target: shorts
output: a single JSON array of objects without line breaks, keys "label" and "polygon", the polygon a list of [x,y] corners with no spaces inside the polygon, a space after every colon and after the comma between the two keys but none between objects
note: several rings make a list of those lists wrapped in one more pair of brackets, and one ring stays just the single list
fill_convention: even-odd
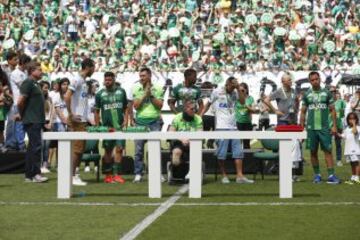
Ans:
[{"label": "shorts", "polygon": [[332,146],[332,136],[329,129],[324,129],[326,130],[307,130],[308,138],[307,136],[306,143],[306,147],[312,152],[316,151],[318,148],[320,142],[321,149],[324,151],[331,152]]},{"label": "shorts", "polygon": [[[72,122],[69,117],[68,126],[70,131],[77,132],[84,132],[86,131],[87,123],[85,122]],[[85,148],[86,141],[84,140],[73,140],[72,143],[72,148],[74,153],[77,154],[81,154],[84,152]]]},{"label": "shorts", "polygon": [[360,155],[345,155],[345,158],[346,162],[359,162],[360,158]]},{"label": "shorts", "polygon": [[242,149],[242,144],[241,140],[237,139],[222,139],[215,142],[217,142],[217,146],[216,155],[219,161],[220,160],[226,160],[227,158],[228,151],[229,145],[231,146],[231,150],[230,151],[232,154],[232,158],[235,159],[240,159],[244,158],[243,147]]},{"label": "shorts", "polygon": [[103,148],[108,150],[109,149],[113,149],[117,146],[122,147],[120,148],[124,149],[126,145],[126,141],[124,140],[103,140],[102,146]]}]

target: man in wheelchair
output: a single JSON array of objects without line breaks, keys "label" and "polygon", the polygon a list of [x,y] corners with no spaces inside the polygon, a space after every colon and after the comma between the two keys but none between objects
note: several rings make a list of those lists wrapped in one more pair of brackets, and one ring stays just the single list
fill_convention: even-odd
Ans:
[{"label": "man in wheelchair", "polygon": [[[178,140],[174,140],[170,142],[171,156],[172,156],[170,165],[168,163],[168,181],[170,182],[175,178],[186,181],[186,175],[188,171],[188,164],[185,162],[188,161],[189,155],[189,139],[180,139]],[[196,106],[194,101],[190,100],[185,100],[184,105],[183,112],[176,114],[170,126],[169,131],[201,131],[203,128],[203,124],[202,119],[199,115],[195,114],[196,110]],[[181,172],[175,176],[175,169]]]}]

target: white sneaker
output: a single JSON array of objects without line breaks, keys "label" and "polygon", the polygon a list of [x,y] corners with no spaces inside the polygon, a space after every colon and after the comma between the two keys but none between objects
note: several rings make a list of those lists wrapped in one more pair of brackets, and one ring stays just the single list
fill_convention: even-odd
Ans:
[{"label": "white sneaker", "polygon": [[236,183],[243,184],[252,184],[255,182],[252,180],[248,179],[245,177],[241,178],[236,178]]},{"label": "white sneaker", "polygon": [[166,182],[166,178],[162,175],[161,176],[161,181],[162,183]]},{"label": "white sneaker", "polygon": [[134,179],[133,182],[134,183],[138,183],[142,181],[142,176],[140,174],[136,174]]},{"label": "white sneaker", "polygon": [[51,172],[50,171],[47,167],[43,167],[40,169],[42,174],[46,174]]},{"label": "white sneaker", "polygon": [[343,164],[340,160],[339,162],[338,160],[337,165],[339,167],[343,166]]},{"label": "white sneaker", "polygon": [[186,180],[189,180],[190,176],[189,178],[189,172],[188,172],[185,177]]},{"label": "white sneaker", "polygon": [[229,178],[227,177],[223,177],[221,181],[223,185],[224,184],[229,184],[230,182]]},{"label": "white sneaker", "polygon": [[73,176],[72,180],[72,184],[76,186],[86,186],[87,184],[87,182],[82,181],[79,175],[75,174],[77,175]]},{"label": "white sneaker", "polygon": [[84,172],[87,173],[91,171],[90,166],[86,166],[84,169]]},{"label": "white sneaker", "polygon": [[42,183],[48,181],[48,178],[46,177],[44,177],[39,174],[35,175],[32,179],[32,182],[37,183]]}]

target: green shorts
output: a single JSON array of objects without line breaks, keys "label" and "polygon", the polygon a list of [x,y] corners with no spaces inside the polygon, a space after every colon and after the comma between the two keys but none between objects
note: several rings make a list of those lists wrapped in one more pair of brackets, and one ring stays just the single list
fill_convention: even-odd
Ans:
[{"label": "green shorts", "polygon": [[326,129],[324,130],[307,130],[308,138],[307,136],[306,144],[306,148],[313,152],[314,150],[315,152],[318,148],[319,143],[320,143],[321,149],[324,151],[331,152],[332,146],[332,136],[330,132],[330,129]]},{"label": "green shorts", "polygon": [[103,140],[102,147],[105,149],[112,149],[116,147],[117,146],[119,146],[123,148],[124,149],[126,145],[126,144],[125,140]]}]

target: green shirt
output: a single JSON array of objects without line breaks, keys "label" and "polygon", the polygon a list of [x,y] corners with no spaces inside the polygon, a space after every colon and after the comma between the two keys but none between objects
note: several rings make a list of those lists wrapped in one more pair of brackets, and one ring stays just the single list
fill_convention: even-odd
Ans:
[{"label": "green shirt", "polygon": [[119,87],[114,89],[110,91],[105,88],[100,90],[95,97],[95,107],[100,110],[101,114],[101,121],[103,126],[112,127],[117,128],[115,129],[120,129],[123,123],[124,119],[124,113],[128,103],[125,90]]},{"label": "green shirt", "polygon": [[183,113],[179,113],[177,114],[176,114],[171,124],[172,127],[176,129],[176,131],[197,131],[202,130],[203,126],[202,118],[199,115],[195,114],[193,120],[191,121],[185,121],[183,118]]},{"label": "green shirt", "polygon": [[[337,99],[334,104],[336,113],[336,117],[337,121],[336,123],[337,129],[343,129],[342,120],[344,118],[344,114],[346,106],[346,102],[344,100],[340,99]],[[334,126],[333,125],[331,114],[330,113],[329,118],[330,127]]]},{"label": "green shirt", "polygon": [[238,100],[235,104],[235,114],[236,122],[241,123],[250,123],[252,122],[251,115],[249,111],[246,106],[247,106],[251,107],[254,103],[254,99],[252,96],[248,96],[246,99],[244,104],[241,104]]},{"label": "green shirt", "polygon": [[[148,99],[144,100],[140,107],[136,110],[136,116],[135,118],[137,123],[144,125],[146,125],[159,119],[161,115],[161,110],[154,106],[149,97]],[[142,84],[138,83],[134,87],[132,91],[133,99],[133,100],[137,100],[143,97],[145,94],[144,88]],[[163,99],[164,95],[164,94],[162,86],[153,84],[151,87],[151,95],[157,99]]]},{"label": "green shirt", "polygon": [[45,123],[45,107],[44,109],[45,102],[44,97],[38,84],[32,80],[28,78],[21,85],[20,89],[20,93],[21,95],[26,97],[26,99],[24,109],[22,113],[22,118],[23,124],[36,123]]},{"label": "green shirt", "polygon": [[201,89],[195,86],[187,87],[185,87],[184,84],[178,84],[172,91],[170,95],[170,98],[176,100],[177,104],[176,110],[179,112],[182,111],[184,102],[186,100],[191,100],[195,102],[196,105],[198,101],[199,100],[201,95]]},{"label": "green shirt", "polygon": [[319,91],[315,91],[310,88],[303,97],[303,105],[307,107],[307,130],[316,130],[329,129],[329,106],[333,105],[334,103],[333,97],[329,91],[325,89],[320,89]]}]

